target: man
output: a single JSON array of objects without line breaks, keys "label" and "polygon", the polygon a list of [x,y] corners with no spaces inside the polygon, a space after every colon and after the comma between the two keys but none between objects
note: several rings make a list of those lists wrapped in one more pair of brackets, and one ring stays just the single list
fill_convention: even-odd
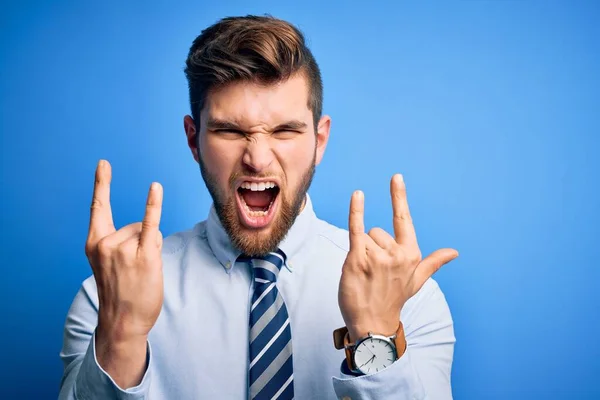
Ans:
[{"label": "man", "polygon": [[60,399],[334,399],[451,399],[450,376],[454,342],[453,324],[444,296],[430,275],[459,254],[453,249],[441,249],[422,260],[408,208],[402,175],[392,177],[391,194],[394,216],[394,236],[376,228],[364,233],[364,195],[358,190],[350,200],[349,233],[316,218],[307,192],[316,167],[323,158],[330,132],[330,117],[322,115],[322,86],[319,69],[300,32],[289,23],[270,17],[225,18],[202,32],[190,49],[186,67],[192,115],[183,118],[187,142],[213,200],[208,219],[189,230],[163,239],[159,229],[163,192],[158,182],[151,185],[143,221],[115,230],[109,201],[110,165],[102,160],[97,169],[86,250],[93,272],[75,298],[67,318],[62,353],[65,367]]}]

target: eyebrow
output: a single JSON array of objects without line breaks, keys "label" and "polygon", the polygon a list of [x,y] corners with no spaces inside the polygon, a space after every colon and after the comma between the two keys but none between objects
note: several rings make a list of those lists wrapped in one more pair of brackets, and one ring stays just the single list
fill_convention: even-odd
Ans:
[{"label": "eyebrow", "polygon": [[215,118],[209,117],[207,121],[207,128],[211,130],[222,129],[240,130],[239,126],[236,123],[224,120],[217,119]]},{"label": "eyebrow", "polygon": [[[210,117],[207,121],[207,128],[210,130],[220,130],[218,129],[227,130],[242,130],[238,124],[234,122]],[[302,130],[307,128],[307,124],[298,120],[291,120],[284,123],[277,125],[272,131],[285,130]]]}]

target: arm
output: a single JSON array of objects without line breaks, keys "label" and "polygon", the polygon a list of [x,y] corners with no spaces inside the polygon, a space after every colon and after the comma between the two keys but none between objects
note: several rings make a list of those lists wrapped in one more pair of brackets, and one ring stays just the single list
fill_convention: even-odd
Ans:
[{"label": "arm", "polygon": [[389,367],[375,374],[357,377],[340,373],[340,377],[333,377],[333,386],[338,398],[348,397],[354,400],[360,399],[364,400],[371,399],[383,400],[388,399],[410,399],[445,400],[452,399],[451,383],[450,379],[455,339],[451,314],[443,294],[435,281],[429,280],[417,295],[407,303],[406,312],[402,314],[402,320],[405,321],[406,336],[408,347],[404,355]]},{"label": "arm", "polygon": [[[163,194],[160,184],[153,183],[149,192],[143,221],[125,226],[117,231],[114,226],[110,201],[110,184],[112,173],[109,162],[100,161],[97,168],[90,217],[90,225],[85,250],[95,278],[87,280],[73,302],[66,321],[64,345],[61,355],[65,364],[65,371],[61,386],[61,399],[71,399],[120,398],[133,399],[143,398],[148,388],[144,375],[148,371],[149,357],[148,334],[158,318],[163,302],[162,250],[162,235],[158,229],[160,220]],[[122,388],[133,388],[126,392]]]},{"label": "arm", "polygon": [[[398,399],[452,398],[449,386],[449,374],[454,340],[451,317],[446,303],[436,283],[433,291],[431,277],[438,269],[458,256],[458,251],[449,248],[439,249],[423,259],[418,243],[407,201],[405,184],[401,175],[395,175],[390,184],[390,192],[392,200],[394,237],[379,228],[372,228],[367,235],[364,228],[364,197],[361,191],[354,192],[350,203],[349,224],[350,248],[342,269],[338,297],[340,309],[347,328],[350,343],[367,336],[369,332],[389,336],[398,330],[398,314],[406,326],[407,351],[391,365],[378,373],[352,379],[362,383],[353,394],[361,399]],[[439,390],[431,388],[444,380],[448,383]],[[413,314],[412,319],[405,314]],[[442,372],[435,373],[436,368]]]},{"label": "arm", "polygon": [[[98,354],[101,347],[97,346],[98,340],[96,333],[96,326],[98,318],[98,302],[95,281],[91,278],[86,280],[77,294],[68,313],[65,325],[62,350],[60,354],[64,367],[63,375],[60,386],[59,400],[113,399],[134,400],[145,398],[150,384],[150,349],[148,344],[143,344],[142,364],[141,368],[126,362],[121,365],[138,376],[137,382],[129,387],[120,387],[102,365],[99,361]],[[141,359],[134,354],[140,350],[130,346],[133,356],[127,357],[138,364]]]}]

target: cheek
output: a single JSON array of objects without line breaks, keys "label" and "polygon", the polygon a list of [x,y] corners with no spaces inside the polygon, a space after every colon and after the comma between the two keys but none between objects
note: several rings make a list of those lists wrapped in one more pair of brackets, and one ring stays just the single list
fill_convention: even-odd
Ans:
[{"label": "cheek", "polygon": [[201,155],[207,169],[211,175],[217,178],[219,185],[224,187],[228,186],[228,182],[231,175],[234,172],[239,161],[235,147],[231,143],[227,144],[205,141],[202,145]]},{"label": "cheek", "polygon": [[303,140],[302,142],[298,141],[287,141],[278,146],[278,158],[282,166],[283,171],[290,186],[296,187],[305,173],[311,166],[313,162],[315,147],[315,141]]}]

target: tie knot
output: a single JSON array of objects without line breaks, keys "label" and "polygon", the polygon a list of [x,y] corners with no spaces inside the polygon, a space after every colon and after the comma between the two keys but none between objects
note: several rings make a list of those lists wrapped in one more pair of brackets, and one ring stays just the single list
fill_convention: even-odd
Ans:
[{"label": "tie knot", "polygon": [[255,285],[260,284],[275,282],[281,269],[285,262],[285,255],[279,249],[278,251],[270,253],[266,255],[258,257],[249,257],[243,256],[240,258],[249,261],[254,271],[254,275]]}]

